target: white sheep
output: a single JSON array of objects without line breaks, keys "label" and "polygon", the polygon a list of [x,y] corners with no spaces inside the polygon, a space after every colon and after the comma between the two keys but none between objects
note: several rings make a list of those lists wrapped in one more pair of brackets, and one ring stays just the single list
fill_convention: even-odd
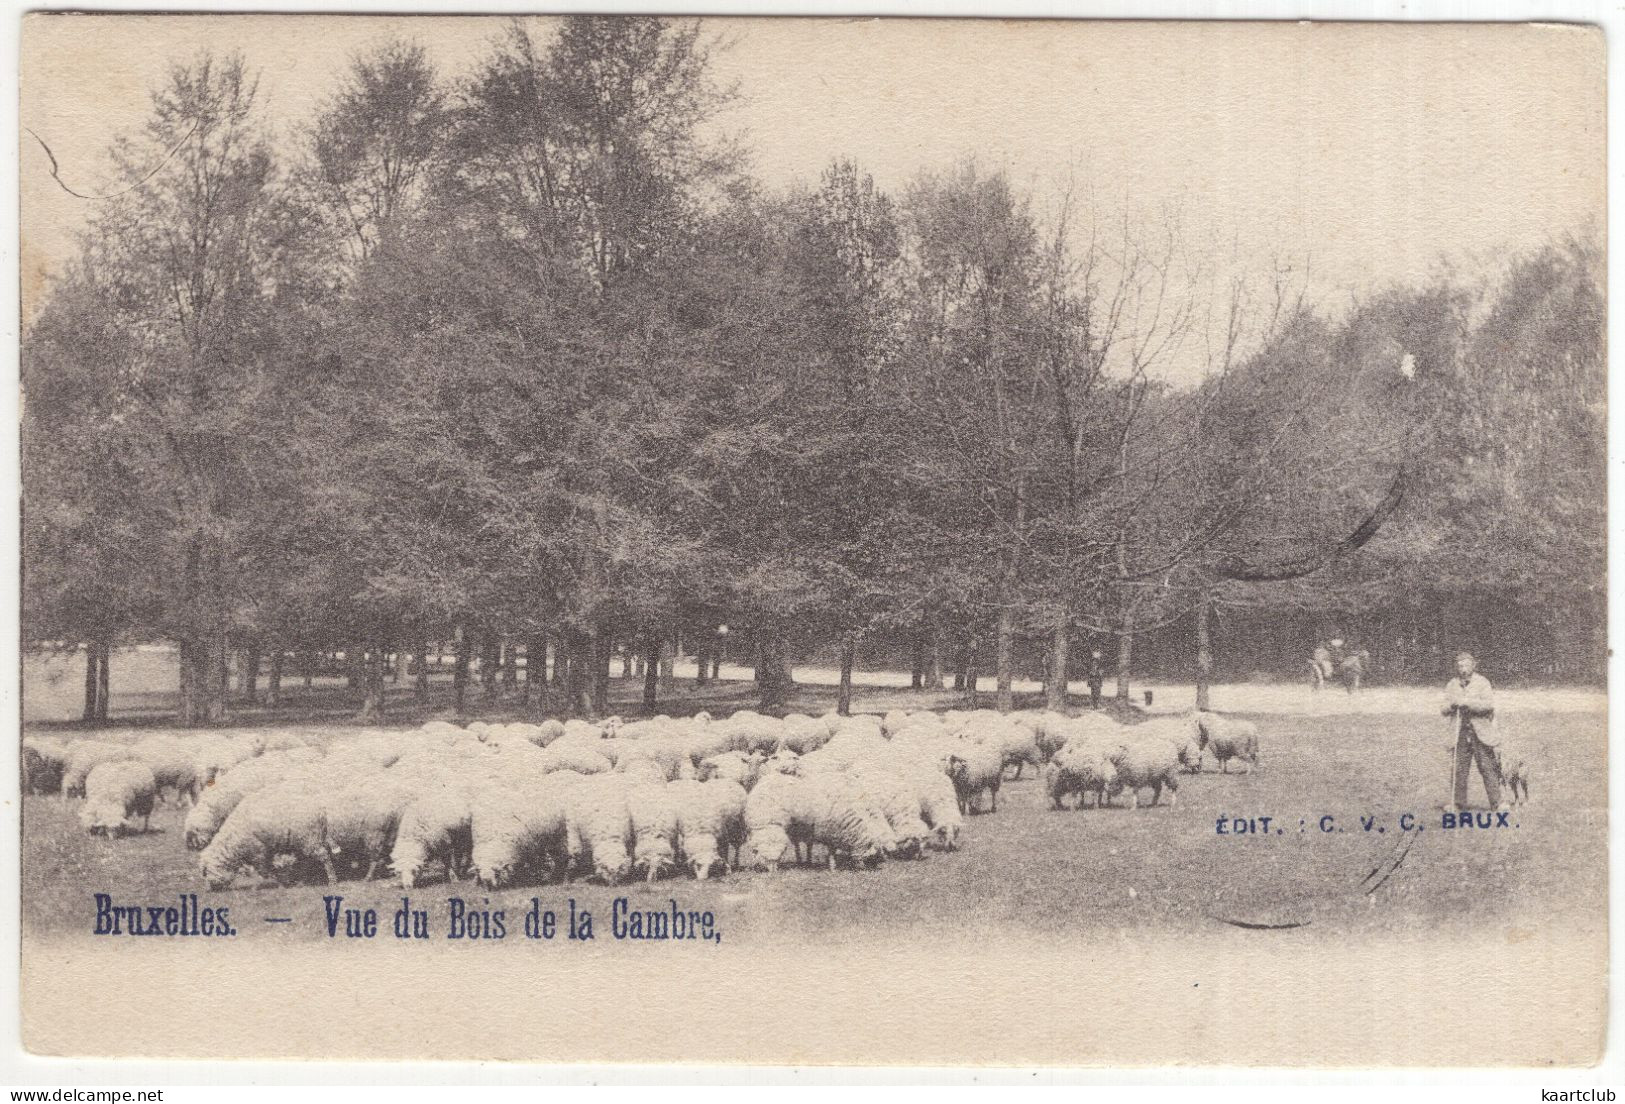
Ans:
[{"label": "white sheep", "polygon": [[774,771],[764,773],[748,795],[744,810],[748,862],[774,873],[792,841],[792,834],[797,835],[797,852],[800,840],[806,834],[794,822],[794,814],[799,808],[799,792],[804,780],[792,774]]},{"label": "white sheep", "polygon": [[[275,752],[245,761],[205,786],[197,803],[188,811],[183,826],[183,841],[190,850],[201,850],[207,846],[226,819],[247,794],[303,774],[320,755],[313,749],[303,748],[295,751]],[[313,772],[309,775],[314,784],[320,777]]]},{"label": "white sheep", "polygon": [[131,758],[128,745],[102,741],[76,740],[68,743],[65,752],[61,789],[62,800],[84,796],[87,776],[94,767],[105,762],[111,762]]},{"label": "white sheep", "polygon": [[1127,728],[1118,746],[1109,758],[1117,773],[1117,778],[1106,790],[1108,804],[1115,795],[1127,789],[1130,796],[1130,808],[1138,808],[1138,789],[1149,788],[1153,790],[1153,805],[1159,804],[1163,788],[1170,790],[1170,805],[1176,804],[1180,766],[1177,753],[1179,742],[1154,721]]},{"label": "white sheep", "polygon": [[[266,877],[281,869],[292,875],[319,862],[330,885],[338,881],[326,840],[324,795],[304,781],[290,781],[248,794],[240,801],[199,857],[201,875],[212,890],[224,889],[245,870]],[[284,869],[278,865],[281,859],[290,859],[292,865]]]},{"label": "white sheep", "polygon": [[[1198,731],[1197,748],[1199,753],[1209,753],[1221,764],[1221,773],[1228,773],[1228,763],[1233,758],[1247,764],[1247,774],[1259,763],[1258,732],[1255,723],[1208,712],[1197,712],[1193,719]],[[1201,760],[1197,760],[1199,770]]]},{"label": "white sheep", "polygon": [[789,714],[782,720],[779,748],[804,755],[828,743],[833,734],[829,725],[821,720],[798,714]]},{"label": "white sheep", "polygon": [[684,862],[695,877],[703,880],[719,867],[724,870],[736,867],[745,838],[745,807],[748,792],[737,782],[721,778],[706,782],[682,780],[669,784],[669,793],[677,811],[679,849]]},{"label": "white sheep", "polygon": [[1096,739],[1074,737],[1059,749],[1046,767],[1044,776],[1046,792],[1055,809],[1063,809],[1062,797],[1075,794],[1078,810],[1084,808],[1087,793],[1094,792],[1097,806],[1102,805],[1106,792],[1117,783],[1117,771],[1111,758],[1115,749]]},{"label": "white sheep", "polygon": [[627,800],[627,786],[609,774],[581,779],[570,794],[567,819],[567,848],[572,867],[591,870],[589,877],[607,884],[616,884],[628,876],[632,867],[633,826]]},{"label": "white sheep", "polygon": [[[933,835],[933,829],[924,818],[919,784],[911,771],[901,761],[883,766],[856,766],[848,773],[863,793],[883,815],[890,834],[889,854],[905,858],[923,858],[926,845]],[[947,777],[938,775],[945,783]]]},{"label": "white sheep", "polygon": [[362,880],[372,880],[381,865],[389,860],[403,811],[417,796],[416,788],[405,780],[381,776],[358,778],[323,791],[325,802],[325,842],[331,858],[357,869],[365,868]]},{"label": "white sheep", "polygon": [[152,770],[139,760],[115,760],[97,764],[89,773],[86,784],[86,801],[79,814],[81,823],[91,834],[122,835],[133,818],[139,816],[142,821],[141,831],[146,833],[157,790]]},{"label": "white sheep", "polygon": [[998,791],[1002,782],[1005,760],[1003,747],[995,743],[961,740],[950,755],[947,773],[955,788],[960,812],[966,816],[979,811],[979,798],[984,791],[990,794],[992,812],[996,812]]},{"label": "white sheep", "polygon": [[539,880],[569,874],[568,815],[575,790],[583,784],[581,777],[568,773],[559,773],[511,787],[488,787],[473,793],[470,807],[471,861],[478,884],[491,888],[502,888],[532,874]]},{"label": "white sheep", "polygon": [[421,793],[402,809],[390,856],[390,864],[404,889],[411,889],[418,883],[431,862],[443,864],[446,881],[450,882],[467,873],[472,863],[472,797],[465,787],[453,784],[433,787]]},{"label": "white sheep", "polygon": [[194,745],[173,737],[152,737],[135,743],[130,750],[131,757],[142,760],[152,771],[161,795],[167,790],[173,795],[173,803],[179,805],[183,799],[189,804],[195,804],[202,784],[198,769],[198,748]]},{"label": "white sheep", "polygon": [[699,781],[722,780],[734,782],[743,787],[747,792],[755,785],[765,758],[759,753],[748,753],[737,751],[729,751],[706,757],[701,761],[698,775]]},{"label": "white sheep", "polygon": [[798,844],[798,838],[805,838],[807,859],[811,861],[813,844],[822,844],[826,849],[831,871],[841,860],[873,867],[895,846],[890,827],[874,799],[859,780],[844,772],[802,779],[791,808],[791,824],[800,831],[791,832],[791,844]]},{"label": "white sheep", "polygon": [[932,832],[931,846],[944,851],[956,851],[963,824],[963,817],[954,785],[944,772],[933,765],[914,769],[910,775],[917,785],[922,817]]},{"label": "white sheep", "polygon": [[677,802],[664,779],[657,783],[649,782],[626,785],[625,798],[633,835],[632,872],[644,871],[647,882],[656,881],[663,871],[676,868],[679,845],[679,812]]},{"label": "white sheep", "polygon": [[194,770],[199,788],[209,786],[221,775],[256,756],[256,746],[252,738],[232,738],[216,736],[203,738],[197,743],[193,752]]}]

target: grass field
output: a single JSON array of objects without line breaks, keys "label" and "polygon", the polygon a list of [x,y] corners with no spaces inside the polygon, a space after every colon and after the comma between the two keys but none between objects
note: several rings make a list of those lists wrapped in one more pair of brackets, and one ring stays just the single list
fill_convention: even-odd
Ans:
[{"label": "grass field", "polygon": [[[1442,930],[1498,924],[1510,931],[1567,913],[1600,919],[1606,903],[1606,720],[1601,713],[1523,712],[1518,735],[1537,765],[1532,802],[1513,811],[1511,828],[1487,831],[1443,830],[1438,809],[1447,796],[1446,740],[1439,719],[1417,714],[1261,715],[1262,767],[1252,775],[1205,774],[1184,779],[1176,806],[1055,812],[1047,808],[1040,784],[1030,776],[1004,786],[997,812],[970,818],[961,851],[916,862],[889,862],[872,872],[791,869],[775,874],[743,873],[706,883],[677,879],[612,888],[576,884],[480,891],[470,883],[422,887],[410,893],[415,907],[429,908],[437,938],[445,932],[446,898],[456,894],[482,908],[504,908],[511,934],[533,895],[560,909],[570,896],[605,922],[612,898],[625,895],[637,908],[666,906],[712,910],[727,942],[840,941],[862,937],[1008,938],[1012,933],[1082,934],[1128,928],[1197,934],[1245,925],[1310,927],[1319,935]],[[74,818],[76,804],[33,795],[25,800],[22,860],[23,923],[33,937],[59,937],[91,932],[96,890],[125,903],[172,904],[175,893],[197,892],[203,905],[228,906],[244,938],[266,942],[325,940],[322,895],[341,892],[347,905],[376,908],[386,926],[402,892],[388,882],[207,890],[180,838],[181,811],[161,806],[147,835],[114,841],[85,835]],[[1219,835],[1219,817],[1271,818],[1270,835]],[[1385,869],[1407,842],[1406,858],[1374,893],[1367,874]],[[1412,813],[1423,830],[1407,841],[1399,818]]]}]

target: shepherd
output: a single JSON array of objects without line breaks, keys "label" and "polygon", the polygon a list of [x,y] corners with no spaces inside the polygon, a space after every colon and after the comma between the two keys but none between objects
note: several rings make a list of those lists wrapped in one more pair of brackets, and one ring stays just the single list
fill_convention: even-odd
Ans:
[{"label": "shepherd", "polygon": [[1450,813],[1458,813],[1467,805],[1470,765],[1476,761],[1490,805],[1498,811],[1505,811],[1510,807],[1502,802],[1500,792],[1501,779],[1495,749],[1495,709],[1492,686],[1487,678],[1476,670],[1476,659],[1470,652],[1462,652],[1456,658],[1457,677],[1448,682],[1445,689],[1446,701],[1441,713],[1452,719],[1455,732],[1453,784],[1453,802],[1444,809]]}]

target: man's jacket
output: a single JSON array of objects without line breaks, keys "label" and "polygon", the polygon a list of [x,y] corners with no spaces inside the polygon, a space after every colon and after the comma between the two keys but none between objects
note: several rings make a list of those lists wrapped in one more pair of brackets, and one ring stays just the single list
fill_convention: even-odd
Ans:
[{"label": "man's jacket", "polygon": [[1481,673],[1475,672],[1465,683],[1458,677],[1452,679],[1445,685],[1446,704],[1441,712],[1455,718],[1454,732],[1459,737],[1463,727],[1469,728],[1479,740],[1492,746],[1497,742],[1495,734],[1495,710],[1492,685]]}]

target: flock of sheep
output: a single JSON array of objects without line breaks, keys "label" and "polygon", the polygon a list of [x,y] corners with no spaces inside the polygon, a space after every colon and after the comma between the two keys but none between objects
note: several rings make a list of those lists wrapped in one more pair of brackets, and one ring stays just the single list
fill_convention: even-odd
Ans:
[{"label": "flock of sheep", "polygon": [[24,739],[24,768],[27,791],[84,799],[79,821],[90,832],[116,836],[146,823],[160,794],[187,808],[183,835],[211,889],[225,888],[241,875],[286,880],[347,875],[371,879],[387,866],[406,889],[428,877],[473,878],[491,888],[584,876],[608,883],[684,871],[697,878],[744,867],[774,871],[788,854],[809,863],[820,847],[831,869],[956,850],[965,814],[996,811],[1000,784],[1032,767],[1055,809],[1109,803],[1126,791],[1132,807],[1143,790],[1175,802],[1180,773],[1200,771],[1205,757],[1250,768],[1258,763],[1258,734],[1251,723],[1206,712],[1121,725],[1100,714],[962,712],[775,718],[743,710],[721,720],[700,712],[694,718],[454,725],[434,721],[417,730],[304,736],[293,733],[151,737],[137,741]]}]

